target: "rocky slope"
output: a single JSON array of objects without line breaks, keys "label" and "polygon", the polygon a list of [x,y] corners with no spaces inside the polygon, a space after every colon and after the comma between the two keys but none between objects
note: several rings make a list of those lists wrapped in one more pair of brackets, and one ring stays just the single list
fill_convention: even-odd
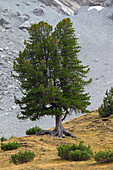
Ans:
[{"label": "rocky slope", "polygon": [[[24,45],[23,43],[25,39],[28,39],[28,31],[27,31],[32,23],[37,23],[42,20],[46,21],[50,24],[54,26],[61,20],[66,17],[70,17],[76,30],[76,35],[79,39],[78,41],[82,47],[80,52],[79,57],[83,62],[84,65],[89,65],[91,69],[90,73],[88,76],[93,78],[92,84],[85,89],[90,93],[92,105],[88,109],[97,109],[102,102],[106,89],[109,89],[113,84],[113,26],[113,22],[112,18],[113,14],[113,9],[112,5],[108,7],[104,7],[99,11],[95,9],[91,9],[91,7],[89,11],[89,6],[82,6],[85,5],[90,5],[88,1],[83,0],[79,1],[70,0],[70,1],[56,0],[52,1],[48,0],[19,0],[5,0],[0,2],[0,66],[0,137],[3,136],[9,137],[12,135],[16,136],[20,136],[25,135],[25,130],[35,125],[41,126],[43,128],[48,128],[54,125],[54,120],[50,118],[46,117],[42,121],[32,122],[28,120],[26,121],[21,121],[16,119],[16,116],[20,109],[14,104],[14,95],[21,97],[19,83],[11,77],[11,73],[13,70],[13,63],[14,59],[18,56],[19,51],[24,49]],[[94,4],[98,2],[101,4],[107,2],[102,0],[100,1],[93,1]]]},{"label": "rocky slope", "polygon": [[57,11],[64,14],[69,15],[74,15],[75,12],[82,6],[97,6],[99,5],[104,7],[108,7],[113,5],[113,0],[38,0],[43,3],[47,6],[49,6],[53,8]]}]

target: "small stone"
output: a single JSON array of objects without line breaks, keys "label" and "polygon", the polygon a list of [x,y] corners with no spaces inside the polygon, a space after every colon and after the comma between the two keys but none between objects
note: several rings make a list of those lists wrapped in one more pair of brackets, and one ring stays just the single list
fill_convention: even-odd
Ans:
[{"label": "small stone", "polygon": [[14,85],[10,85],[9,84],[8,89],[14,88]]},{"label": "small stone", "polygon": [[3,48],[0,48],[0,51],[3,51]]},{"label": "small stone", "polygon": [[15,50],[11,51],[16,54],[20,53],[19,52]]},{"label": "small stone", "polygon": [[12,55],[12,52],[8,52],[8,55]]},{"label": "small stone", "polygon": [[3,11],[4,13],[9,12],[9,9],[5,8],[7,9],[3,9]]},{"label": "small stone", "polygon": [[2,61],[1,63],[0,61],[0,65],[3,65]]},{"label": "small stone", "polygon": [[17,4],[16,2],[16,6],[19,6],[18,2]]},{"label": "small stone", "polygon": [[93,62],[98,62],[98,60],[96,59],[94,59]]},{"label": "small stone", "polygon": [[20,16],[20,12],[16,12],[16,15],[19,16]]},{"label": "small stone", "polygon": [[27,2],[26,5],[29,6],[30,4],[30,2]]},{"label": "small stone", "polygon": [[9,47],[5,47],[4,49],[5,51],[9,50]]},{"label": "small stone", "polygon": [[1,101],[3,99],[1,95],[0,98]]},{"label": "small stone", "polygon": [[12,106],[11,109],[14,110],[18,107],[16,106]]},{"label": "small stone", "polygon": [[5,25],[5,27],[4,25],[5,29],[11,29],[13,27],[10,25]]},{"label": "small stone", "polygon": [[1,58],[5,58],[6,56],[5,55],[1,55]]},{"label": "small stone", "polygon": [[23,28],[23,32],[26,32],[28,30],[24,29]]},{"label": "small stone", "polygon": [[113,13],[109,15],[108,18],[112,19],[113,21]]},{"label": "small stone", "polygon": [[9,91],[5,91],[4,94],[5,95],[11,93]]},{"label": "small stone", "polygon": [[8,113],[3,114],[6,116],[10,114]]}]

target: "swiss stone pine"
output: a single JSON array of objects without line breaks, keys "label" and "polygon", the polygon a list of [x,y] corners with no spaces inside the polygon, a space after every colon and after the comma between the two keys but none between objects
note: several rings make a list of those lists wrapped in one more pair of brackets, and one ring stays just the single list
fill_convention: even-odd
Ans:
[{"label": "swiss stone pine", "polygon": [[75,136],[68,132],[62,125],[62,121],[69,115],[74,112],[76,113],[80,111],[81,113],[87,112],[87,106],[90,105],[90,97],[88,93],[85,93],[84,87],[90,83],[91,79],[85,81],[86,75],[89,71],[89,66],[83,66],[77,55],[80,51],[80,47],[77,42],[77,38],[75,36],[75,31],[72,26],[72,23],[68,17],[59,22],[53,32],[52,27],[47,22],[42,21],[37,24],[32,25],[29,31],[29,40],[25,41],[25,47],[24,51],[19,53],[19,57],[17,57],[13,64],[14,72],[13,76],[20,81],[20,85],[22,89],[23,95],[21,99],[17,99],[15,96],[15,103],[20,106],[21,112],[17,117],[21,119],[25,119],[29,118],[32,120],[40,119],[42,117],[46,115],[51,116],[55,116],[56,121],[56,125],[54,131],[42,131],[37,134],[49,134],[54,135],[60,137],[65,137],[65,135],[75,137]]}]

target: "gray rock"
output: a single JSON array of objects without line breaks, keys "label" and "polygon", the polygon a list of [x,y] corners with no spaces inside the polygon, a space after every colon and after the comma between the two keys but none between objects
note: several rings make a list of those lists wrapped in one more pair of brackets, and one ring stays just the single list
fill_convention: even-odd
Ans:
[{"label": "gray rock", "polygon": [[31,3],[30,2],[26,2],[26,4],[28,7]]},{"label": "gray rock", "polygon": [[52,4],[53,3],[49,0],[38,0],[48,6],[51,6]]},{"label": "gray rock", "polygon": [[8,113],[7,111],[4,115],[6,116],[10,114]]},{"label": "gray rock", "polygon": [[16,106],[12,106],[11,109],[14,110],[18,107]]},{"label": "gray rock", "polygon": [[65,15],[74,15],[75,11],[79,9],[80,7],[80,6],[76,1],[70,0],[71,1],[67,0],[60,0],[60,2],[56,0],[51,0],[53,1],[49,0],[39,0],[39,1],[48,6],[55,7],[53,8],[57,10],[56,11]]},{"label": "gray rock", "polygon": [[42,9],[38,8],[37,8],[32,12],[37,16],[41,16],[45,13],[44,12]]},{"label": "gray rock", "polygon": [[113,5],[113,0],[105,0],[102,4],[103,7],[109,7]]},{"label": "gray rock", "polygon": [[5,55],[1,55],[1,58],[5,58],[7,56]]},{"label": "gray rock", "polygon": [[0,52],[3,51],[3,48],[0,48]]},{"label": "gray rock", "polygon": [[29,30],[29,28],[30,28],[32,24],[34,24],[33,20],[29,19],[29,20],[25,22],[19,26],[19,29],[23,30],[24,29]]},{"label": "gray rock", "polygon": [[5,20],[6,19],[1,18],[0,21],[0,25],[3,26],[6,24],[8,24],[10,23]]},{"label": "gray rock", "polygon": [[10,14],[11,17],[15,18],[20,16],[20,12],[18,12]]},{"label": "gray rock", "polygon": [[21,21],[19,22],[24,22],[28,20],[29,20],[30,16],[26,14],[22,16],[20,16],[17,18]]},{"label": "gray rock", "polygon": [[4,49],[5,51],[9,50],[9,47],[5,47]]},{"label": "gray rock", "polygon": [[6,8],[2,10],[4,13],[8,13],[9,11],[10,10]]},{"label": "gray rock", "polygon": [[16,3],[16,6],[20,6],[20,4],[18,3]]},{"label": "gray rock", "polygon": [[11,29],[12,27],[12,25],[5,25],[5,27],[4,25],[5,29]]},{"label": "gray rock", "polygon": [[113,13],[109,15],[108,18],[112,19],[113,21]]}]

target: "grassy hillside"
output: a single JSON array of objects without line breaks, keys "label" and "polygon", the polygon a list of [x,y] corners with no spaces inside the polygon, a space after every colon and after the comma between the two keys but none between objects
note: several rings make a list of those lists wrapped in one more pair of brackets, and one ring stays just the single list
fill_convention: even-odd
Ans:
[{"label": "grassy hillside", "polygon": [[[59,157],[58,156],[57,150],[56,148],[61,145],[59,144],[66,143],[72,143],[79,144],[80,141],[84,142],[85,145],[90,145],[94,152],[96,152],[100,150],[111,149],[113,152],[113,118],[104,119],[100,119],[98,114],[96,111],[85,115],[72,119],[69,121],[64,123],[64,127],[66,128],[78,138],[73,139],[69,137],[62,139],[56,137],[48,136],[28,136],[16,138],[12,138],[7,142],[16,140],[21,143],[22,147],[16,150],[10,151],[2,151],[0,148],[0,170],[53,170],[104,170],[113,170],[113,163],[100,164],[96,163],[93,159],[89,161],[83,161],[79,162],[79,161],[76,162],[63,160]],[[35,152],[36,156],[32,162],[24,163],[26,164],[16,165],[11,162],[10,163],[10,158],[11,154],[17,153],[21,150],[22,151],[26,150],[30,150]],[[43,138],[43,141],[40,141],[41,138]]]}]

